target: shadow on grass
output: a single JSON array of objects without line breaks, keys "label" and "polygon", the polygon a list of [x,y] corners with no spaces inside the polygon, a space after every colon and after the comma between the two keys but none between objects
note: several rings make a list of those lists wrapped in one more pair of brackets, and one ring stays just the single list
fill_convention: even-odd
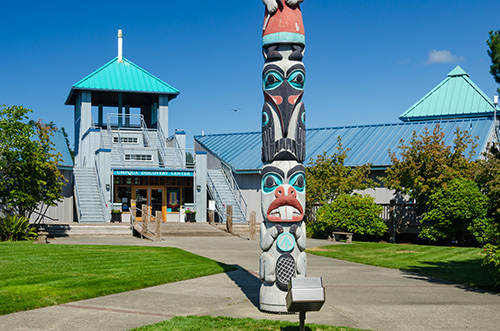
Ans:
[{"label": "shadow on grass", "polygon": [[495,279],[493,273],[493,267],[481,265],[481,259],[476,260],[457,261],[437,262],[422,262],[425,266],[419,266],[409,267],[410,270],[402,270],[407,274],[407,278],[426,281],[433,284],[442,285],[456,285],[464,290],[477,293],[499,295],[498,288],[495,288]]},{"label": "shadow on grass", "polygon": [[[238,265],[231,265],[232,268],[228,271],[225,272],[231,280],[239,287],[248,299],[255,307],[259,308],[259,293],[261,284],[261,280],[257,277]],[[221,266],[225,267],[226,265],[221,263]]]}]

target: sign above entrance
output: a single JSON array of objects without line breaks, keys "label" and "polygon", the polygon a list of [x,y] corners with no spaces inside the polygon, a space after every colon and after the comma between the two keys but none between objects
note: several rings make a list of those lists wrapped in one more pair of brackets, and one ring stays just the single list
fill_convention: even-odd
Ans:
[{"label": "sign above entrance", "polygon": [[177,177],[194,177],[194,173],[190,171],[147,171],[141,170],[137,171],[133,170],[132,171],[128,170],[114,170],[112,175],[119,176],[154,176]]}]

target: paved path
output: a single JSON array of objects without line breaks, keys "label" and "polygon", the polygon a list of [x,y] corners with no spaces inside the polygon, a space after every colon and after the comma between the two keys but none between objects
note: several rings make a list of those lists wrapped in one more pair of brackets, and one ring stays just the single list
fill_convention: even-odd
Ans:
[{"label": "paved path", "polygon": [[[298,315],[277,315],[261,313],[258,309],[258,291],[260,284],[257,275],[260,250],[258,242],[245,240],[237,237],[223,237],[213,238],[191,237],[187,238],[168,238],[163,243],[154,243],[134,238],[73,238],[52,240],[52,244],[103,244],[173,246],[229,264],[239,265],[241,269],[225,274],[221,274],[92,299],[29,311],[0,316],[0,330],[124,330],[161,321],[177,315],[208,315],[298,321]],[[415,274],[308,255],[308,276],[322,276],[327,292],[327,302],[320,312],[308,313],[306,323],[329,324],[376,330],[500,330],[500,296],[483,292]],[[327,241],[308,240],[308,248],[332,243]]]}]

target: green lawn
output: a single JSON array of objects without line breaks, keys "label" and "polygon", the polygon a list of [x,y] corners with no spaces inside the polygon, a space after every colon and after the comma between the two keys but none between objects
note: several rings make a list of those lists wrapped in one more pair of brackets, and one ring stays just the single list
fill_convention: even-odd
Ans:
[{"label": "green lawn", "polygon": [[[279,330],[286,331],[299,330],[299,322],[293,323],[280,321],[260,320],[256,320],[248,318],[242,318],[240,319],[225,317],[193,316],[175,317],[169,320],[152,325],[145,326],[132,330],[137,331],[184,330],[228,330],[235,331],[240,330],[244,331],[249,330]],[[362,330],[345,327],[328,326],[322,325],[308,324],[306,319],[306,330],[311,331],[321,330],[328,331],[360,331]]]},{"label": "green lawn", "polygon": [[48,245],[41,245],[28,242],[16,242],[12,243],[0,243],[0,315],[79,300],[132,290],[234,270],[236,268],[174,248],[162,247],[116,246]]},{"label": "green lawn", "polygon": [[327,246],[306,250],[309,253],[354,262],[396,269],[411,271],[470,286],[474,286],[488,290],[495,290],[495,280],[493,276],[493,268],[489,266],[481,266],[484,255],[481,248],[452,247],[400,244],[372,243],[364,242],[356,242],[352,244]]}]

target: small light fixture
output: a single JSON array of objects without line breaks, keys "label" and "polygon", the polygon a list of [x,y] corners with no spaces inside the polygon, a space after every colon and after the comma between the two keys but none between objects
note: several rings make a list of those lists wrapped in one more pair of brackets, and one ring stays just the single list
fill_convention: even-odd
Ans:
[{"label": "small light fixture", "polygon": [[494,105],[498,105],[498,101],[499,97],[500,96],[496,95],[494,97]]},{"label": "small light fixture", "polygon": [[106,190],[109,191],[110,189],[110,184],[106,184]]},{"label": "small light fixture", "polygon": [[200,192],[201,190],[201,185],[197,185],[197,191]]}]

